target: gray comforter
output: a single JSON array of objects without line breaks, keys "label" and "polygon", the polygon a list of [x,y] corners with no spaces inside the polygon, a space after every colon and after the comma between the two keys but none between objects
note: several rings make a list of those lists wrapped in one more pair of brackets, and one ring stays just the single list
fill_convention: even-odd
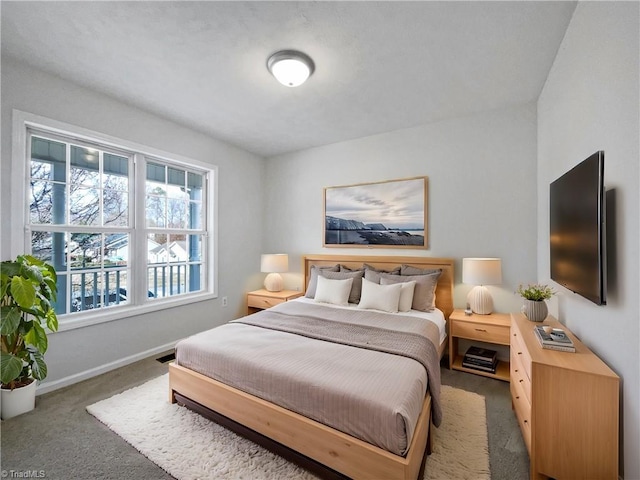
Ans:
[{"label": "gray comforter", "polygon": [[405,454],[411,440],[422,405],[428,382],[433,399],[433,420],[436,427],[441,421],[439,356],[436,347],[439,339],[438,328],[426,319],[385,314],[368,310],[340,309],[300,302],[288,302],[199,334],[179,342],[176,348],[177,363],[342,431],[399,455]]}]

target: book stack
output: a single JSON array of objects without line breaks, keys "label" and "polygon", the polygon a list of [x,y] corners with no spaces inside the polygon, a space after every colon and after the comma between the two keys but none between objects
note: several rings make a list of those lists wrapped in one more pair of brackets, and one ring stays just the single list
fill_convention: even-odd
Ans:
[{"label": "book stack", "polygon": [[549,332],[545,331],[544,327],[539,325],[534,327],[534,331],[542,347],[542,348],[568,352],[575,352],[576,350],[572,340],[567,336],[563,330],[554,328]]},{"label": "book stack", "polygon": [[497,355],[497,351],[473,346],[469,348],[464,356],[462,363],[463,367],[486,372],[491,373],[496,373],[497,363],[498,365]]}]

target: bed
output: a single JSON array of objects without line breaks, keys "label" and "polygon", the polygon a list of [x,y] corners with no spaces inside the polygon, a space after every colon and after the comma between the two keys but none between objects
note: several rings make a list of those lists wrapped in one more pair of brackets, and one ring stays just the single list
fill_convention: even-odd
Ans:
[{"label": "bed", "polygon": [[[429,442],[433,415],[438,415],[437,394],[439,387],[439,371],[434,371],[447,343],[445,328],[430,333],[430,347],[420,346],[433,360],[395,354],[394,334],[385,329],[383,354],[369,347],[369,336],[389,320],[385,314],[349,307],[325,305],[307,299],[290,302],[194,336],[176,345],[176,363],[170,365],[170,399],[207,412],[217,421],[228,420],[250,437],[254,434],[283,446],[297,458],[303,458],[350,478],[414,479],[418,477]],[[423,257],[329,255],[308,255],[303,258],[305,292],[314,280],[313,270],[339,265],[343,271],[357,271],[366,264],[369,269],[390,271],[401,266],[416,269],[441,271],[435,287],[435,312],[441,315],[444,323],[453,309],[453,260]],[[328,393],[330,384],[342,382],[322,377],[322,371],[333,369],[363,381],[354,390],[353,396],[348,392]],[[402,316],[402,327],[393,327],[408,331],[398,335],[399,343],[422,336],[414,332],[426,327],[421,313],[412,311]],[[294,355],[296,351],[309,352],[294,362],[300,372],[290,378],[281,367],[282,358]],[[336,336],[343,327],[348,329],[348,336],[359,348],[344,345],[341,339],[326,341],[325,335]],[[289,330],[300,326],[318,330],[298,332]],[[393,398],[378,400],[378,394],[384,390]],[[235,364],[228,363],[226,355],[233,350]],[[356,408],[362,400],[371,411]],[[344,315],[349,316],[348,324],[341,325]],[[381,354],[385,358],[384,367],[378,363]],[[426,373],[430,368],[435,376],[429,379]],[[369,372],[366,365],[376,365]],[[378,377],[386,370],[387,377]]]}]

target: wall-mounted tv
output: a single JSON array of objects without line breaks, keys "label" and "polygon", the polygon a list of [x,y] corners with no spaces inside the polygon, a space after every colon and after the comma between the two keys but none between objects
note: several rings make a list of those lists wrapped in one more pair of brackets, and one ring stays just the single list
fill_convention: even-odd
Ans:
[{"label": "wall-mounted tv", "polygon": [[598,151],[581,162],[569,171],[550,184],[550,261],[551,279],[568,289],[599,305],[606,305],[606,255],[604,161],[604,151]]}]

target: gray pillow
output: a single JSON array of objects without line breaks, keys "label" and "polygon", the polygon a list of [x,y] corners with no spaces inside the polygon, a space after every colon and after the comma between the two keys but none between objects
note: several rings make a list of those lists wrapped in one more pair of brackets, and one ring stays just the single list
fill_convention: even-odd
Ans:
[{"label": "gray pillow", "polygon": [[325,278],[335,280],[342,280],[352,278],[353,280],[348,301],[350,303],[359,303],[362,291],[362,281],[365,271],[361,270],[346,272],[338,272],[323,270],[319,273]]},{"label": "gray pillow", "polygon": [[310,276],[308,286],[304,296],[307,298],[314,298],[317,286],[317,277],[319,271],[324,271],[339,272],[339,266],[337,263],[336,265],[330,266],[321,267],[314,265],[311,266],[310,272]]},{"label": "gray pillow", "polygon": [[389,276],[399,277],[400,267],[397,268],[389,272],[381,271],[383,270],[371,269],[367,268],[365,271],[365,275],[364,278],[374,283],[380,284],[381,282],[380,280],[382,275]]},{"label": "gray pillow", "polygon": [[435,308],[435,292],[439,278],[442,272],[440,269],[431,274],[415,275],[403,275],[399,276],[386,274],[378,274],[385,278],[385,283],[401,283],[411,281],[416,281],[412,305],[412,309],[427,312],[432,312]]},{"label": "gray pillow", "polygon": [[364,271],[364,266],[360,268],[353,269],[344,265],[340,264],[340,272],[347,272]]},{"label": "gray pillow", "polygon": [[401,265],[400,275],[406,276],[415,275],[428,275],[439,272],[442,272],[442,269],[422,269],[408,265]]},{"label": "gray pillow", "polygon": [[365,269],[380,273],[387,273],[393,275],[400,275],[401,269],[400,265],[389,271],[387,270],[379,269],[370,265],[365,263],[364,266]]}]

